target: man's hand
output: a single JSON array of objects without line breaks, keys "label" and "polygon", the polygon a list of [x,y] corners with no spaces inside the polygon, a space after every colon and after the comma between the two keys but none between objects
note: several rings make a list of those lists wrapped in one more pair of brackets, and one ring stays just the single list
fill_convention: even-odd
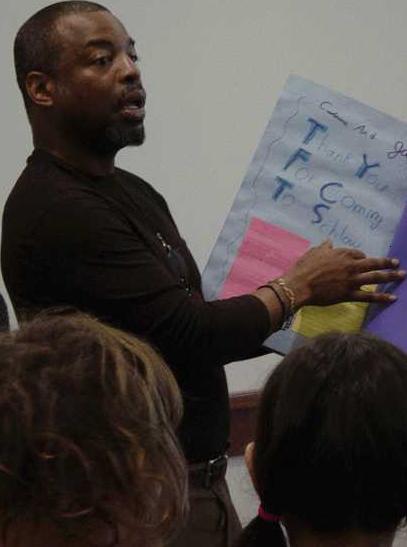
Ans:
[{"label": "man's hand", "polygon": [[403,280],[406,276],[406,272],[397,269],[399,265],[399,260],[392,258],[374,258],[368,257],[361,251],[349,248],[333,248],[331,241],[326,241],[320,245],[311,249],[283,276],[288,286],[294,291],[296,298],[296,307],[300,308],[304,305],[329,305],[345,301],[378,302],[392,302],[397,298],[389,293],[372,292],[361,290],[361,286],[380,284]]}]

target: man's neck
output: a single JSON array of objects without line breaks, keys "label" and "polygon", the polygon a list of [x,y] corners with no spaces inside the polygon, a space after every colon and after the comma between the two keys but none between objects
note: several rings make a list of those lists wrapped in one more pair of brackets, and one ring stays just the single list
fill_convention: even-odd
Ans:
[{"label": "man's neck", "polygon": [[78,144],[72,144],[65,142],[61,142],[57,139],[53,139],[51,143],[49,139],[42,139],[38,137],[34,139],[34,147],[37,149],[42,149],[59,158],[71,166],[84,173],[95,176],[105,176],[110,174],[114,171],[115,163],[115,153],[104,154],[100,154],[91,151]]}]

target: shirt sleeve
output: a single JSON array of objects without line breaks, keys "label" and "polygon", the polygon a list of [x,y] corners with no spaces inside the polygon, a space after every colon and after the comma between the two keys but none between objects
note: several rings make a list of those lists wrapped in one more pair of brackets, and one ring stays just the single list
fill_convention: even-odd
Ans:
[{"label": "shirt sleeve", "polygon": [[199,291],[188,294],[171,272],[139,234],[135,233],[125,219],[115,215],[103,200],[71,200],[58,204],[44,214],[36,228],[34,240],[36,245],[31,261],[46,266],[34,274],[41,277],[42,290],[54,295],[52,300],[61,304],[67,303],[92,312],[103,319],[138,335],[145,337],[160,350],[166,359],[174,363],[178,362],[223,364],[248,357],[259,351],[270,327],[268,310],[256,297],[249,295],[210,302],[206,302]]}]

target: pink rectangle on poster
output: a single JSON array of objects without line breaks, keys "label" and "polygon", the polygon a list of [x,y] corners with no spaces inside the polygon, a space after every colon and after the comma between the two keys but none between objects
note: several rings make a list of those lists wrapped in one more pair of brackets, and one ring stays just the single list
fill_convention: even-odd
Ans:
[{"label": "pink rectangle on poster", "polygon": [[271,279],[279,277],[291,267],[306,251],[310,245],[309,241],[276,225],[268,223],[258,218],[253,217],[247,229],[234,262],[222,288],[220,298],[226,298],[251,292]]}]

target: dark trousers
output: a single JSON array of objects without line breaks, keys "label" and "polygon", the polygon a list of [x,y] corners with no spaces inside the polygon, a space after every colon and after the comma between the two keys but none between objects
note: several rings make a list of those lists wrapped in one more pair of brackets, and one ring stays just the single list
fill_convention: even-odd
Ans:
[{"label": "dark trousers", "polygon": [[242,530],[238,516],[232,502],[226,481],[223,475],[209,487],[197,484],[192,480],[190,484],[190,510],[189,517],[177,538],[171,543],[171,547],[232,547]]}]

